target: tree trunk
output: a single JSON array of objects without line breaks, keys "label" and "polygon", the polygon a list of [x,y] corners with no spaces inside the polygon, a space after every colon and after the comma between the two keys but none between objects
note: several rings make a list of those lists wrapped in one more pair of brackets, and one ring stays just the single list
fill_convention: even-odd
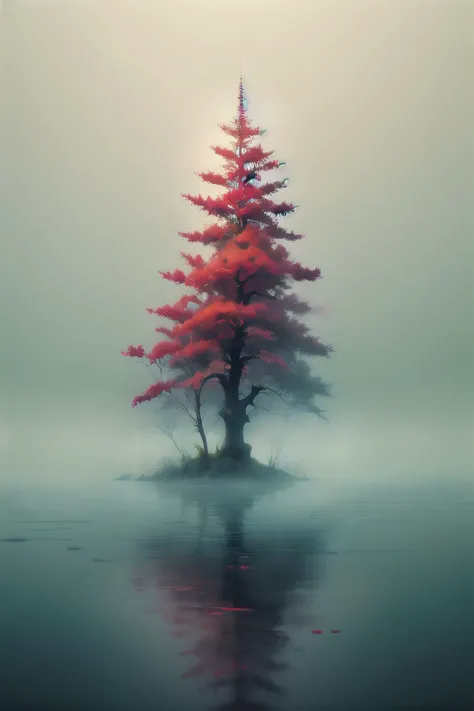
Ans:
[{"label": "tree trunk", "polygon": [[225,420],[225,437],[223,447],[220,453],[220,456],[229,458],[239,462],[248,460],[250,457],[251,446],[245,443],[243,432],[244,423],[237,422],[234,420]]},{"label": "tree trunk", "polygon": [[220,413],[225,425],[225,437],[220,456],[229,458],[239,462],[245,461],[250,458],[250,446],[244,442],[244,426],[249,421],[246,413],[247,407],[247,401],[239,399],[239,394],[242,371],[241,355],[245,341],[245,325],[241,324],[235,328],[233,343],[228,353],[230,366],[228,379],[224,388],[224,407]]},{"label": "tree trunk", "polygon": [[239,402],[238,395],[234,396],[226,392],[225,407],[220,413],[225,425],[225,436],[222,450],[219,456],[230,458],[236,461],[245,461],[249,459],[251,449],[250,445],[246,444],[244,438],[244,427],[248,420],[246,413],[246,408],[241,400]]}]

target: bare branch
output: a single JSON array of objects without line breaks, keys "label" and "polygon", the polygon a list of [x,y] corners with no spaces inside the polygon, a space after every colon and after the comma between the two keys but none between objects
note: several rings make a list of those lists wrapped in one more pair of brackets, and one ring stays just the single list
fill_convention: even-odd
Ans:
[{"label": "bare branch", "polygon": [[248,414],[250,414],[255,410],[261,410],[266,412],[271,413],[271,410],[260,405],[253,404],[251,407],[252,408],[249,412]]},{"label": "bare branch", "polygon": [[285,402],[283,397],[283,393],[276,390],[272,388],[267,386],[257,385],[252,385],[250,393],[244,398],[240,401],[245,409],[249,406],[257,407],[253,404],[257,396],[261,393],[265,394],[268,393],[273,393],[277,395],[281,399],[283,403],[291,407],[291,403]]},{"label": "bare branch", "polygon": [[201,381],[198,391],[200,397],[202,390],[205,383],[212,379],[218,379],[224,389],[227,385],[227,380],[225,375],[220,373],[213,373],[208,375]]},{"label": "bare branch", "polygon": [[245,409],[249,406],[254,405],[254,402],[259,393],[265,390],[265,386],[256,385],[252,385],[250,393],[240,401],[241,405]]},{"label": "bare branch", "polygon": [[175,426],[175,422],[171,421],[168,427],[165,422],[162,426],[157,425],[162,432],[166,436],[170,438],[181,457],[183,457],[185,454],[184,450],[180,448],[175,439],[174,434]]},{"label": "bare branch", "polygon": [[259,357],[255,354],[249,354],[251,355],[243,356],[240,358],[240,362],[242,366],[249,362],[258,358]]},{"label": "bare branch", "polygon": [[263,389],[266,392],[272,392],[278,396],[283,400],[283,393],[276,390],[270,387],[265,386]]}]

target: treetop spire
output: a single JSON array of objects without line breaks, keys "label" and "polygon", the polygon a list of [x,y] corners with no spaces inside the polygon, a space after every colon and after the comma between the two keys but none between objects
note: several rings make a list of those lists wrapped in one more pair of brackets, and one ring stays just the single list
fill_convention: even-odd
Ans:
[{"label": "treetop spire", "polygon": [[244,90],[243,81],[242,71],[241,71],[239,83],[239,104],[238,106],[239,114],[242,114],[246,111],[245,102]]}]

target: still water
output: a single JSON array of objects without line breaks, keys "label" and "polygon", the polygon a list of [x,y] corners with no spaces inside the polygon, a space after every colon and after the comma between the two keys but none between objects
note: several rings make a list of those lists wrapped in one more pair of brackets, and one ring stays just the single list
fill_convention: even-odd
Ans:
[{"label": "still water", "polygon": [[467,484],[366,482],[361,484],[319,480],[278,491],[226,484],[191,486],[163,491],[151,482],[115,482],[65,489],[3,488],[0,493],[0,708],[4,711],[22,709],[127,711],[252,710],[453,709],[473,709],[473,598],[472,491]]}]

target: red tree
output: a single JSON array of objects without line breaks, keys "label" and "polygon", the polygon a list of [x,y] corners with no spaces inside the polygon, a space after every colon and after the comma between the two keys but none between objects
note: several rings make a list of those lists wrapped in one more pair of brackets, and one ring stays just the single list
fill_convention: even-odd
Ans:
[{"label": "red tree", "polygon": [[[307,409],[321,412],[310,400],[317,394],[327,395],[327,385],[312,375],[302,356],[328,356],[331,349],[309,333],[309,328],[297,317],[311,311],[310,306],[289,291],[293,282],[316,281],[322,275],[318,268],[308,268],[290,259],[289,252],[279,241],[294,241],[303,237],[280,227],[279,218],[293,212],[296,206],[288,202],[274,202],[271,196],[286,186],[286,179],[262,182],[262,175],[281,166],[256,140],[263,132],[252,124],[247,114],[241,79],[237,115],[230,125],[219,126],[231,140],[231,148],[213,147],[213,151],[224,160],[223,173],[208,172],[199,174],[203,182],[224,188],[217,198],[186,195],[182,196],[218,221],[199,232],[179,233],[190,242],[210,246],[213,252],[209,258],[182,253],[187,269],[161,273],[163,278],[195,291],[181,297],[174,305],[167,305],[148,311],[171,321],[173,326],[155,329],[168,339],[159,341],[148,353],[142,346],[130,346],[124,355],[144,359],[148,364],[168,365],[173,377],[159,380],[134,399],[133,406],[182,389],[193,389],[199,406],[204,384],[214,381],[223,392],[223,406],[219,413],[225,423],[225,438],[221,454],[238,461],[250,456],[250,447],[244,442],[244,426],[249,421],[248,412],[259,394],[276,384],[296,401],[306,400]],[[201,420],[196,427],[203,435]],[[251,387],[244,395],[244,385]]]}]

